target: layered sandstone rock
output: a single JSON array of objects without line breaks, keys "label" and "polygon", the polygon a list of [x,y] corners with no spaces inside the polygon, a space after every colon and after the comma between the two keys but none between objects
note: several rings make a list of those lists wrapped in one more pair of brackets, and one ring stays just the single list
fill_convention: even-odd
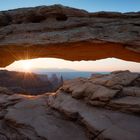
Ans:
[{"label": "layered sandstone rock", "polygon": [[59,5],[55,5],[53,6],[43,6],[32,8],[25,8],[0,12],[0,67],[5,66],[15,61],[15,60],[35,58],[42,57],[54,57],[72,60],[93,60],[110,57],[114,57],[132,61],[140,62],[140,13],[126,13],[104,12],[90,13],[86,11],[67,7]]},{"label": "layered sandstone rock", "polygon": [[83,100],[90,105],[102,107],[114,110],[119,110],[125,112],[140,114],[140,86],[133,84],[140,78],[140,74],[136,73],[132,73],[129,71],[116,71],[109,74],[102,75],[104,74],[93,75],[90,79],[84,78],[79,78],[67,81],[65,83],[61,89],[59,89],[63,92],[71,94],[72,97],[77,99],[81,99]]},{"label": "layered sandstone rock", "polygon": [[[80,78],[68,81],[55,93],[47,93],[42,95],[34,96],[15,94],[10,93],[5,88],[1,88],[0,95],[0,139],[3,140],[27,140],[59,140],[57,139],[64,140],[91,140],[89,139],[103,140],[107,139],[114,140],[139,140],[140,136],[139,129],[140,131],[140,97],[139,95],[140,91],[140,87],[137,83],[137,81],[140,77],[140,75],[136,73],[132,73],[128,71],[120,71],[105,75],[97,75],[88,79],[84,78]],[[112,81],[113,84],[108,86],[107,83]],[[114,89],[114,84],[116,86]]]},{"label": "layered sandstone rock", "polygon": [[56,109],[60,111],[67,116],[72,119],[77,121],[83,125],[92,135],[90,138],[99,140],[101,139],[106,140],[104,139],[117,140],[123,140],[125,139],[130,140],[135,139],[133,140],[138,140],[140,136],[139,131],[140,127],[139,125],[140,121],[140,117],[131,115],[129,114],[125,114],[120,112],[109,110],[107,110],[103,108],[99,108],[92,106],[91,106],[80,100],[76,100],[75,98],[71,98],[70,94],[60,93],[59,94],[53,101],[51,106]]},{"label": "layered sandstone rock", "polygon": [[81,126],[73,122],[69,121],[63,116],[58,112],[49,108],[47,100],[48,96],[44,94],[43,96],[33,96],[14,94],[16,95],[2,95],[1,93],[0,98],[0,104],[1,108],[0,115],[0,140],[52,140],[58,140],[56,139],[65,140],[72,140],[70,139],[77,140],[88,140],[88,137]]}]

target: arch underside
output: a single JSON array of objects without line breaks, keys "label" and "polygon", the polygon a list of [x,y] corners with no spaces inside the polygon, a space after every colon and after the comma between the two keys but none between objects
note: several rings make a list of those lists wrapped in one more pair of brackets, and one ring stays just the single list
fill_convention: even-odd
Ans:
[{"label": "arch underside", "polygon": [[41,58],[49,57],[60,58],[73,61],[88,60],[95,60],[113,57],[129,61],[140,62],[140,13],[126,13],[104,12],[90,13],[86,11],[67,7],[59,5],[55,5],[53,6],[43,6],[32,8],[26,8],[0,12],[0,67],[4,67],[18,60],[26,59]]},{"label": "arch underside", "polygon": [[14,62],[15,61],[27,59],[42,58],[51,57],[55,58],[59,58],[67,60],[75,61],[86,60],[95,60],[107,58],[111,58],[112,57],[128,61],[140,62],[140,53],[133,51],[130,50],[124,47],[124,45],[115,43],[99,43],[101,44],[89,42],[84,41],[86,42],[64,44],[60,44],[46,45],[48,46],[42,45],[36,45],[25,47],[22,46],[22,50],[20,45],[18,46],[5,46],[6,50],[5,48],[4,51],[0,51],[0,58],[1,56],[0,62],[0,66],[3,67],[4,67]]}]

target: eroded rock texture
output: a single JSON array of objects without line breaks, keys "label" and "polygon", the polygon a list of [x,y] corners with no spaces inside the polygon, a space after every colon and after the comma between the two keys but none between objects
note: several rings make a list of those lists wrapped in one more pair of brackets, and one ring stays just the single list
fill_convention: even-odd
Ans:
[{"label": "eroded rock texture", "polygon": [[36,58],[41,57],[53,57],[66,59],[71,60],[94,60],[103,58],[112,57],[120,58],[126,60],[140,62],[140,13],[123,13],[108,12],[88,13],[87,11],[66,7],[59,5],[55,5],[53,6],[43,6],[32,8],[25,8],[0,12],[0,66],[6,66],[15,61],[15,60]]},{"label": "eroded rock texture", "polygon": [[63,86],[61,89],[63,92],[70,93],[74,98],[83,100],[87,103],[91,105],[96,106],[107,108],[109,109],[110,108],[114,110],[118,110],[131,113],[139,114],[140,112],[140,86],[135,83],[140,83],[140,74],[136,73],[132,73],[128,71],[115,71],[117,72],[113,72],[110,74],[104,74],[106,75],[100,74],[94,75],[90,78],[89,79],[85,78],[79,78],[67,81]]},{"label": "eroded rock texture", "polygon": [[17,94],[13,95],[9,95],[1,94],[0,97],[0,104],[1,108],[0,115],[0,139],[3,140],[59,140],[57,139],[64,140],[72,140],[70,139],[79,140],[88,140],[88,137],[81,126],[71,121],[69,121],[63,116],[58,112],[52,109],[48,106],[48,100],[47,102],[48,95],[36,96],[21,95]]},{"label": "eroded rock texture", "polygon": [[68,81],[55,93],[47,93],[43,95],[33,96],[25,95],[13,94],[4,88],[0,88],[0,139],[3,140],[56,140],[96,140],[139,140],[140,136],[139,129],[140,131],[140,84],[139,86],[140,74],[132,73],[128,71],[120,71],[118,72],[114,72],[109,75],[95,75],[89,79],[85,79],[81,78]]}]

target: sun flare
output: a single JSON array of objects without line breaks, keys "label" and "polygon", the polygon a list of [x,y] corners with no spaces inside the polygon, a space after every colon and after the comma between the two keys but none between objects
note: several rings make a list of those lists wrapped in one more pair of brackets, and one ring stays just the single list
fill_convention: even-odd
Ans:
[{"label": "sun flare", "polygon": [[32,67],[31,62],[27,60],[28,61],[23,61],[22,64],[22,69],[26,72],[30,72]]}]

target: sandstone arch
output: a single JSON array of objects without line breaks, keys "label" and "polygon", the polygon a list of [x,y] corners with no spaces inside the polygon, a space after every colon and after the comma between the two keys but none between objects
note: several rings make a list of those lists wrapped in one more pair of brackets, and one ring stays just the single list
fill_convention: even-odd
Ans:
[{"label": "sandstone arch", "polygon": [[25,59],[37,58],[42,57],[53,57],[66,59],[71,60],[93,60],[105,58],[110,57],[114,57],[130,61],[140,62],[140,12],[134,13],[128,13],[104,12],[90,13],[86,11],[67,7],[59,5],[54,5],[52,6],[43,6],[32,8],[25,8],[6,11],[1,11],[0,14],[0,67],[4,67],[10,64],[16,60]]}]

